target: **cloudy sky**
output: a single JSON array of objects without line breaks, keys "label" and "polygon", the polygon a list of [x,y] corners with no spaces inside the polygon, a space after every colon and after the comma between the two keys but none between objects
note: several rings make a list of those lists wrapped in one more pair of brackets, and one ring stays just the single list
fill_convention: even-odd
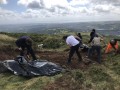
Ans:
[{"label": "cloudy sky", "polygon": [[71,22],[79,22],[96,21],[111,21],[120,20],[120,0],[0,0],[0,24],[5,24],[12,23],[10,24],[19,23],[54,23]]}]

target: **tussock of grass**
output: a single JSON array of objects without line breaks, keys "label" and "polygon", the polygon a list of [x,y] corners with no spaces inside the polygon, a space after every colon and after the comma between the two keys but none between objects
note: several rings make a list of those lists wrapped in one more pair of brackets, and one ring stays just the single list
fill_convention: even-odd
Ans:
[{"label": "tussock of grass", "polygon": [[0,35],[0,41],[11,41],[16,40],[16,39],[7,35],[1,34]]},{"label": "tussock of grass", "polygon": [[102,68],[94,67],[92,67],[89,72],[89,74],[91,77],[93,82],[97,82],[106,81],[110,81],[111,79],[111,78],[107,73],[106,74]]},{"label": "tussock of grass", "polygon": [[52,83],[56,80],[55,79],[59,78],[61,75],[57,75],[52,77],[47,77],[45,76],[41,77],[37,77],[31,78],[31,79],[18,76],[12,75],[11,73],[7,73],[5,74],[0,74],[1,79],[0,82],[0,90],[43,90],[43,88],[46,88],[44,87],[48,85],[46,84]]},{"label": "tussock of grass", "polygon": [[117,65],[112,68],[112,69],[116,74],[120,75],[120,65]]}]

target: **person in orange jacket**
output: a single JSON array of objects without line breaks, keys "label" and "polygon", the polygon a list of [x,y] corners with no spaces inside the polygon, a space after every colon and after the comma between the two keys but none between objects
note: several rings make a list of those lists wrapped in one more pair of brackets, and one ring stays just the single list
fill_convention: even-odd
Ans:
[{"label": "person in orange jacket", "polygon": [[111,39],[107,46],[106,51],[105,49],[105,53],[107,53],[111,52],[112,47],[114,49],[117,54],[118,52],[118,47],[119,49],[118,45],[118,41],[120,41],[120,39]]}]

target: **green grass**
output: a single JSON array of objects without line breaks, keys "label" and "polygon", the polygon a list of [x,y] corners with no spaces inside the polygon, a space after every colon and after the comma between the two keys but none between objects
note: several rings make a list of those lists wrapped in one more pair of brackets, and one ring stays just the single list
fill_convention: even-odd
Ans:
[{"label": "green grass", "polygon": [[0,84],[0,90],[43,90],[43,89],[47,84],[52,83],[56,80],[55,79],[60,77],[62,75],[58,75],[51,77],[44,76],[38,77],[34,77],[30,79],[31,78],[27,78],[19,76],[14,75],[10,73],[3,73],[5,74],[0,74],[0,79],[1,77]]},{"label": "green grass", "polygon": [[[0,84],[0,90],[120,90],[120,54],[119,54],[115,56],[112,52],[111,54],[107,54],[105,55],[105,59],[102,63],[101,65],[96,63],[88,65],[86,69],[69,69],[68,67],[68,72],[64,72],[60,74],[54,76],[48,77],[50,76],[42,76],[30,78],[27,78],[19,76],[14,75],[11,73],[6,73],[0,74],[0,79],[1,77]],[[31,34],[26,34],[32,37],[34,42],[36,46],[36,51],[37,49],[37,44],[42,43],[47,43],[48,46],[46,46],[42,49],[50,51],[49,50],[53,51],[57,50],[58,51],[62,51],[67,47],[64,41],[62,40],[61,39],[64,34],[60,35],[58,34],[51,36],[53,35]],[[6,33],[5,32],[5,37],[7,37],[7,39],[4,39],[4,37],[0,39],[0,43],[4,43],[0,45],[0,51],[6,51],[6,49],[4,48],[11,48],[8,46],[5,47],[6,44],[9,45],[9,44],[12,45],[12,48],[8,50],[12,50],[14,47],[15,49],[14,40],[17,38],[22,35],[27,35],[23,33],[20,34]],[[88,34],[83,34],[84,43],[86,43],[89,39],[89,38]],[[111,36],[112,37],[107,36],[105,40],[106,44],[108,42],[110,38],[114,38]],[[55,44],[57,46],[51,46]],[[104,55],[104,50],[102,52]],[[2,36],[1,33],[0,35]],[[9,39],[10,37],[10,41]]]}]

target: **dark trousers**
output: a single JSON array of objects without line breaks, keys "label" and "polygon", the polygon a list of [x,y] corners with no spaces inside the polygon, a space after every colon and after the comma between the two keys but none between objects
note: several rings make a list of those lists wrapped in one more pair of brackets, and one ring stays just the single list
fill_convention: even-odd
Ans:
[{"label": "dark trousers", "polygon": [[37,59],[31,46],[27,47],[22,47],[21,46],[22,50],[20,53],[21,56],[24,56],[25,54],[25,49],[27,49],[27,54],[29,54],[30,53],[32,57],[33,60],[37,60]]},{"label": "dark trousers", "polygon": [[81,55],[78,50],[79,50],[79,46],[81,45],[77,44],[76,46],[72,46],[70,49],[68,61],[68,63],[71,63],[71,59],[75,52],[76,52],[77,55],[79,59],[77,60],[82,61],[82,59]]},{"label": "dark trousers", "polygon": [[98,59],[97,59],[99,64],[100,62],[101,64],[101,46],[92,46],[88,51],[88,57],[90,58],[94,51],[96,50]]}]

